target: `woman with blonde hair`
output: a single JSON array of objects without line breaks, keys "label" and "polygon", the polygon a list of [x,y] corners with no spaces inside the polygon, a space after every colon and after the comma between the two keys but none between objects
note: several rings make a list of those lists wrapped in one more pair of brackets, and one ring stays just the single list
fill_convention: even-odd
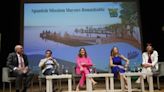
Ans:
[{"label": "woman with blonde hair", "polygon": [[[119,53],[119,52],[118,48],[114,46],[111,50],[110,61],[110,65],[112,72],[113,74],[114,72],[114,78],[119,79],[120,79],[120,73],[125,73],[125,67],[129,67],[128,66],[129,64],[129,60]],[[127,88],[127,81],[125,76],[123,76],[126,86],[125,84],[125,88]],[[122,60],[124,60],[126,62],[125,66],[122,64]]]}]

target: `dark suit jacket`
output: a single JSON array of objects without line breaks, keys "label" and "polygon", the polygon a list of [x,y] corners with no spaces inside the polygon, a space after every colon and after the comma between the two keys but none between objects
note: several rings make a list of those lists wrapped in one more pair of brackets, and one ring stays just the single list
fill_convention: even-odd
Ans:
[{"label": "dark suit jacket", "polygon": [[[11,52],[8,56],[7,61],[7,66],[12,70],[14,70],[15,67],[18,67],[19,63],[17,54],[14,52],[12,54]],[[24,64],[25,62],[25,67],[28,66],[28,60],[26,55],[24,54],[23,53]]]}]

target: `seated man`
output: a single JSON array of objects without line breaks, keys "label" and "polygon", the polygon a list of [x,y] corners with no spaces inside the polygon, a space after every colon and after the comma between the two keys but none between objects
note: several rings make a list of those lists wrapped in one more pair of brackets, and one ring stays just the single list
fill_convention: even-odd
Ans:
[{"label": "seated man", "polygon": [[16,77],[16,81],[14,82],[16,82],[15,86],[16,88],[16,92],[19,92],[20,87],[19,83],[20,83],[22,78],[25,77],[24,86],[22,87],[24,87],[22,92],[26,92],[29,87],[31,83],[30,82],[32,79],[34,75],[33,72],[32,74],[28,66],[28,61],[27,57],[23,52],[23,47],[20,45],[16,45],[15,48],[15,52],[9,54],[8,58],[7,59],[7,65],[9,68],[10,69],[11,69],[13,73]]},{"label": "seated man", "polygon": [[46,50],[45,53],[45,58],[40,60],[39,66],[41,69],[43,74],[46,75],[58,74],[59,73],[58,68],[59,70],[59,65],[57,61],[52,57],[52,51],[50,50]]},{"label": "seated man", "polygon": [[[142,60],[142,67],[143,67],[141,72],[144,73],[152,73],[153,71],[157,71],[158,69],[158,55],[157,51],[153,49],[152,45],[149,43],[148,42],[146,49],[146,53],[145,51],[142,55],[143,62]],[[136,83],[140,83],[140,78],[138,78],[138,81],[137,79]],[[147,75],[143,76],[145,80],[146,76]],[[147,79],[148,83],[149,83],[148,77]]]}]

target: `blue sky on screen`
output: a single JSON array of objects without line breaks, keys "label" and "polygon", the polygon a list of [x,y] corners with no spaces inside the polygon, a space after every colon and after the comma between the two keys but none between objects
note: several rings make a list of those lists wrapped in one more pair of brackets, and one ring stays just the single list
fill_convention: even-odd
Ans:
[{"label": "blue sky on screen", "polygon": [[[93,3],[45,3],[47,4],[39,3],[26,3],[24,6],[24,25],[27,26],[58,26],[81,25],[98,25],[111,24],[120,23],[121,21],[122,20],[118,17],[110,17],[109,13],[108,8],[117,8],[118,10],[118,14],[119,16],[119,12],[121,8],[120,5],[120,3],[116,2],[102,2],[96,3],[97,2]],[[86,8],[84,9],[97,8],[102,8],[105,10],[103,11],[99,11],[83,12],[79,11],[81,12],[44,12],[34,13],[33,10],[40,10],[58,9],[62,9],[66,10],[66,8],[73,9],[79,9]]]}]

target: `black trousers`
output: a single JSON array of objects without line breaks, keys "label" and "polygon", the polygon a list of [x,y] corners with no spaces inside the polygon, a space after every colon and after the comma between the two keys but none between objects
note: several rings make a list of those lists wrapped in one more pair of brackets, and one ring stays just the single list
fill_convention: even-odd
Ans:
[{"label": "black trousers", "polygon": [[46,75],[50,75],[57,74],[58,76],[59,73],[57,69],[49,68],[51,69],[44,70],[46,71],[42,74]]},{"label": "black trousers", "polygon": [[34,75],[31,71],[29,71],[26,73],[25,74],[20,72],[21,71],[16,70],[14,71],[13,72],[16,77],[15,86],[16,90],[19,90],[20,88],[20,81],[21,83],[22,79],[26,79],[22,81],[24,81],[23,84],[24,82],[23,86],[25,90],[26,89],[30,87],[31,81]]}]

